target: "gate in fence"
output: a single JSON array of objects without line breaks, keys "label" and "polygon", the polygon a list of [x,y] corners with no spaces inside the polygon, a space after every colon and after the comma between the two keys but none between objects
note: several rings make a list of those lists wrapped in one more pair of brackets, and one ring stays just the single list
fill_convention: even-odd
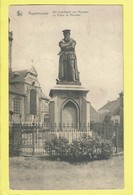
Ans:
[{"label": "gate in fence", "polygon": [[[9,147],[10,155],[42,155],[46,156],[48,155],[46,151],[45,150],[45,141],[51,139],[55,136],[60,137],[65,137],[71,143],[73,139],[77,139],[76,140],[84,135],[89,136],[91,136],[97,134],[103,138],[112,141],[116,149],[116,152],[123,150],[123,132],[120,126],[120,125],[107,124],[101,123],[93,123],[89,126],[83,125],[78,126],[78,128],[74,125],[65,124],[59,125],[58,126],[55,124],[54,128],[53,128],[49,125],[29,124],[14,124],[10,127],[9,136]],[[54,131],[51,131],[51,129],[54,129]]]}]

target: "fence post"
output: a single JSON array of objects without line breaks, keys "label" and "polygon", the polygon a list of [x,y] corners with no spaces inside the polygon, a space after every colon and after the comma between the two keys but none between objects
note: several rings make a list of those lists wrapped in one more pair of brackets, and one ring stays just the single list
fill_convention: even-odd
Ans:
[{"label": "fence post", "polygon": [[33,121],[33,126],[32,139],[32,149],[33,147],[32,155],[35,155],[35,126],[34,128],[35,123]]},{"label": "fence post", "polygon": [[10,156],[14,155],[14,122],[12,122],[10,127],[10,131],[9,134],[10,132],[9,136],[10,140],[9,141],[9,155],[12,155]]},{"label": "fence post", "polygon": [[22,115],[20,113],[20,149],[19,147],[20,151],[18,152],[22,153],[22,120],[21,122]]},{"label": "fence post", "polygon": [[118,128],[116,124],[115,123],[115,127],[116,139],[116,153],[118,153]]}]

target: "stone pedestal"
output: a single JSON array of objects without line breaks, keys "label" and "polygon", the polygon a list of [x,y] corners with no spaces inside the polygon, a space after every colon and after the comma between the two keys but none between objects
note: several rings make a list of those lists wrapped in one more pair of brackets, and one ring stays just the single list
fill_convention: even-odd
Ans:
[{"label": "stone pedestal", "polygon": [[50,90],[50,96],[51,98],[49,108],[50,119],[50,123],[51,123],[53,127],[56,124],[58,126],[60,125],[71,126],[71,125],[77,129],[78,128],[79,130],[80,126],[87,126],[90,122],[90,104],[87,100],[86,98],[87,94],[89,91],[83,87],[82,88],[81,83],[77,83],[75,84],[74,82],[70,84],[71,83],[61,82],[63,83],[58,83],[54,88]]}]

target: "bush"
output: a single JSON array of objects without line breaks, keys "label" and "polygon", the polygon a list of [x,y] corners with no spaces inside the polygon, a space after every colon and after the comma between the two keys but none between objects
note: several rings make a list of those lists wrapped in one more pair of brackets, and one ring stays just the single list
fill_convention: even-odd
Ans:
[{"label": "bush", "polygon": [[87,157],[89,160],[91,157],[91,156],[93,149],[93,139],[85,137],[83,137],[78,140],[73,140],[71,144],[70,145],[70,155],[72,159],[83,159]]},{"label": "bush", "polygon": [[102,140],[101,145],[101,157],[102,159],[106,159],[110,158],[113,153],[113,143],[112,145],[111,141],[107,140]]},{"label": "bush", "polygon": [[51,156],[57,156],[59,157],[68,155],[69,146],[68,141],[66,138],[62,137],[57,138],[57,136],[54,136],[50,139],[46,140],[45,145],[45,149],[47,153]]},{"label": "bush", "polygon": [[87,160],[102,159],[106,159],[110,158],[113,152],[113,146],[111,142],[107,140],[104,140],[97,136],[88,137],[86,136],[81,137],[78,139],[72,141],[72,143],[69,143],[67,139],[63,137],[56,138],[58,137],[56,136],[51,139],[52,140],[47,140],[45,143],[45,149],[47,153],[51,156],[56,156],[60,158],[61,159],[65,157],[67,157],[67,160]]}]

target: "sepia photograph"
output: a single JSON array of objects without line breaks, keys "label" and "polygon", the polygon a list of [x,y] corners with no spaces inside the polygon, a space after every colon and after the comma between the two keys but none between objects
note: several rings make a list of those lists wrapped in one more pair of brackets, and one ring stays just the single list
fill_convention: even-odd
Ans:
[{"label": "sepia photograph", "polygon": [[9,99],[9,182],[10,190],[99,190],[124,189],[124,124],[123,120],[124,116],[123,101],[124,94],[123,81],[123,5],[10,5],[8,12],[8,43]]}]

